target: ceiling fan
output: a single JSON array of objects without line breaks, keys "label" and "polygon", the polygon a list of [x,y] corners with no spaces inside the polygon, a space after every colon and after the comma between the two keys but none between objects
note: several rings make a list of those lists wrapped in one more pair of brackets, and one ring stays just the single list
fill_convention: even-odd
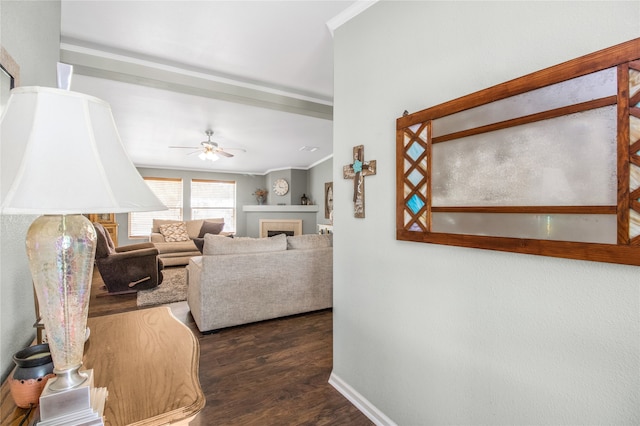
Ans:
[{"label": "ceiling fan", "polygon": [[[200,147],[171,146],[168,148],[187,149],[196,150],[187,154],[188,156],[199,152],[198,157],[203,160],[217,161],[221,156],[228,157],[234,157],[234,155],[225,151],[223,148],[219,147],[218,143],[211,141],[211,136],[215,133],[209,129],[204,132],[208,136],[208,140],[200,142]],[[246,153],[246,150],[238,148],[227,148],[227,150],[238,150]]]}]

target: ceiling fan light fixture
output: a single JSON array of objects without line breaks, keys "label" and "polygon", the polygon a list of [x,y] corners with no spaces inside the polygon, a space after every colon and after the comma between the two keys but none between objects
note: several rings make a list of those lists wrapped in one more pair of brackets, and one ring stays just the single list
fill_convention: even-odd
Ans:
[{"label": "ceiling fan light fixture", "polygon": [[204,160],[216,161],[220,158],[213,150],[209,149],[205,149],[205,151],[201,152],[198,156],[201,160],[206,161]]},{"label": "ceiling fan light fixture", "polygon": [[[187,155],[197,154],[199,150],[198,158],[203,161],[209,160],[213,162],[219,160],[221,156],[231,158],[235,155],[226,152],[223,148],[219,147],[218,143],[211,141],[211,137],[213,134],[213,130],[208,130],[205,132],[209,140],[200,142],[200,147],[176,146],[171,146],[168,148],[176,148],[197,149]],[[236,149],[245,152],[247,151],[243,149],[233,148],[229,149]]]}]

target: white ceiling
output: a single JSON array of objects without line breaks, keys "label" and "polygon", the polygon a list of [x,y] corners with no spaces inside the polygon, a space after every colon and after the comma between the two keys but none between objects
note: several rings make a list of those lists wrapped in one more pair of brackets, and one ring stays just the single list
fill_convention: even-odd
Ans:
[{"label": "white ceiling", "polygon": [[[333,48],[329,28],[364,9],[370,2],[336,1],[62,1],[61,40],[61,61],[74,65],[72,90],[96,96],[110,103],[123,143],[133,162],[138,166],[260,174],[283,168],[308,168],[332,155]],[[205,139],[206,128],[215,131],[212,139],[225,148],[241,148],[247,151],[232,151],[234,158],[222,158],[216,162],[202,161],[189,150],[167,148],[171,146],[197,146]],[[299,150],[304,146],[319,148],[314,152]]]}]

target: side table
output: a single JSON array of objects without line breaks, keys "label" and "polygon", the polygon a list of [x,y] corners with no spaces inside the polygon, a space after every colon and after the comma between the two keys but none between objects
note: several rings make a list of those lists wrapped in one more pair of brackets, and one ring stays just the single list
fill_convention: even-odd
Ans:
[{"label": "side table", "polygon": [[[87,323],[92,333],[85,347],[84,368],[94,370],[95,387],[106,387],[109,393],[104,412],[105,425],[118,426],[124,425],[149,426],[173,424],[184,425],[194,418],[205,405],[205,399],[198,380],[199,352],[198,341],[187,327],[175,318],[168,307],[157,307],[118,314],[89,318]],[[2,425],[18,425],[26,411],[14,406],[8,388],[8,383],[3,383],[0,394],[2,398],[2,412],[0,420]]]}]

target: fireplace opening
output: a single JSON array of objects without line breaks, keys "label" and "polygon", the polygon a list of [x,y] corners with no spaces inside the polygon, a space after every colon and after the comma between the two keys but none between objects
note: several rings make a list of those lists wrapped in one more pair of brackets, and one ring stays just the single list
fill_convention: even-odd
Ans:
[{"label": "fireplace opening", "polygon": [[284,233],[289,236],[302,235],[302,219],[259,219],[259,236],[262,238]]},{"label": "fireplace opening", "polygon": [[280,234],[284,234],[287,236],[294,236],[295,233],[292,229],[291,231],[287,230],[271,230],[267,231],[267,237],[271,237]]}]

